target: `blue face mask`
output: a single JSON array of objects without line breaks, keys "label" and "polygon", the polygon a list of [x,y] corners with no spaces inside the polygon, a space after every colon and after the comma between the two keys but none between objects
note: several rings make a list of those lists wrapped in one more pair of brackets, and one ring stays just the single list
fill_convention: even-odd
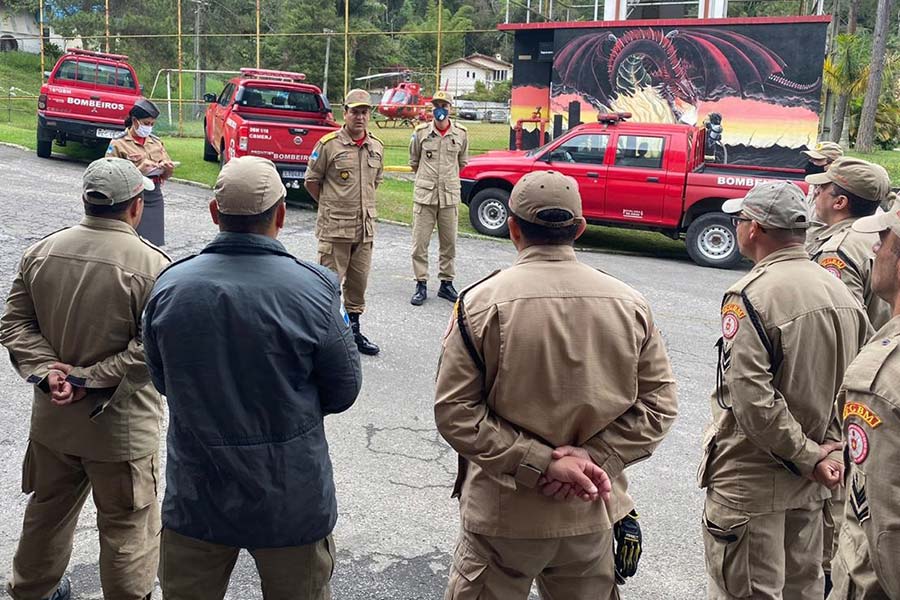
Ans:
[{"label": "blue face mask", "polygon": [[435,107],[433,110],[433,115],[436,120],[442,121],[448,118],[449,112],[448,108],[442,107]]}]

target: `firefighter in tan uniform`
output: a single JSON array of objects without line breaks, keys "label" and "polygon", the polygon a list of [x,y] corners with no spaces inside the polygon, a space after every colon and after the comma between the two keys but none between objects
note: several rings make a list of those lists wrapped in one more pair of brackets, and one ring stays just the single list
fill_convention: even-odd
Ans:
[{"label": "firefighter in tan uniform", "polygon": [[[842,148],[838,143],[827,141],[817,143],[814,149],[801,151],[808,158],[805,167],[806,176],[824,173],[834,161],[842,157],[844,153]],[[816,212],[816,187],[811,185],[806,196],[810,224],[807,230],[807,251],[812,240],[825,226]]]},{"label": "firefighter in tan uniform", "polygon": [[822,505],[840,481],[840,431],[833,404],[843,374],[870,332],[865,312],[845,286],[808,259],[803,247],[809,217],[801,189],[788,181],[757,185],[743,198],[726,201],[722,211],[733,214],[741,254],[755,262],[753,270],[726,291],[722,304],[717,387],[711,400],[713,422],[706,434],[698,483],[707,490],[703,519],[703,531],[709,599],[752,598],[756,600],[819,600],[824,597]]},{"label": "firefighter in tan uniform", "polygon": [[376,213],[376,190],[383,179],[383,158],[384,146],[380,140],[367,131],[371,108],[369,92],[359,89],[348,91],[344,106],[345,123],[342,128],[321,138],[311,156],[306,174],[305,187],[318,204],[316,231],[319,263],[335,271],[342,283],[345,308],[349,318],[359,352],[369,355],[377,355],[381,349],[360,332],[360,316],[365,310],[365,294],[371,266]]},{"label": "firefighter in tan uniform", "polygon": [[175,166],[160,138],[152,134],[153,127],[159,114],[158,108],[149,99],[141,98],[134,105],[125,121],[126,129],[110,142],[107,152],[107,157],[117,157],[129,160],[146,176],[154,183],[154,189],[146,192],[144,199],[144,210],[142,218],[136,229],[139,234],[158,246],[165,246],[164,200],[162,189],[163,183],[172,176]]},{"label": "firefighter in tan uniform", "polygon": [[64,574],[70,557],[78,516],[90,491],[96,506],[100,543],[100,576],[105,599],[127,600],[148,599],[153,588],[158,561],[160,518],[157,497],[159,476],[158,455],[162,401],[151,384],[141,341],[141,314],[157,274],[170,261],[164,253],[140,238],[133,229],[142,216],[142,194],[154,187],[127,159],[105,158],[92,163],[83,174],[84,218],[79,225],[51,234],[26,250],[0,322],[0,342],[7,348],[15,369],[35,387],[31,423],[23,470],[22,491],[30,496],[7,590],[14,600],[69,599],[71,586]]},{"label": "firefighter in tan uniform", "polygon": [[836,160],[826,172],[805,177],[807,182],[815,185],[816,192],[815,203],[816,212],[825,226],[818,234],[807,239],[807,249],[812,259],[843,282],[865,308],[873,328],[877,330],[890,319],[890,306],[875,295],[871,288],[871,277],[874,254],[872,249],[878,237],[873,234],[864,234],[853,230],[852,225],[858,218],[874,214],[885,196],[890,192],[890,178],[883,167],[858,158],[847,157]]},{"label": "firefighter in tan uniform", "polygon": [[[438,431],[460,455],[460,467],[453,495],[460,498],[461,531],[444,599],[526,600],[534,578],[544,599],[586,600],[617,598],[612,526],[633,510],[623,469],[651,455],[674,421],[677,409],[674,379],[662,338],[645,299],[629,286],[578,261],[572,243],[586,228],[576,181],[553,170],[526,174],[510,193],[510,236],[519,253],[515,264],[462,292],[443,342],[436,383],[435,415]],[[602,499],[612,484],[612,495]]]},{"label": "firefighter in tan uniform", "polygon": [[893,318],[877,332],[847,370],[838,400],[842,416],[847,470],[845,480],[847,495],[843,527],[840,531],[838,548],[833,561],[834,588],[829,598],[833,600],[895,600],[900,597],[900,473],[900,394],[897,384],[900,379],[900,236],[900,206],[895,205],[889,212],[860,219],[853,226],[857,232],[880,235],[873,276],[873,286],[877,294],[893,306]]},{"label": "firefighter in tan uniform", "polygon": [[468,162],[468,141],[466,128],[450,120],[449,113],[452,103],[452,96],[448,91],[438,90],[432,99],[434,121],[420,125],[414,130],[409,147],[409,163],[415,174],[413,205],[412,258],[416,287],[410,303],[417,306],[423,304],[427,296],[428,262],[428,248],[436,224],[439,237],[439,297],[455,302],[458,295],[454,287],[456,243],[458,224],[458,208],[461,196],[461,187],[459,172]]}]

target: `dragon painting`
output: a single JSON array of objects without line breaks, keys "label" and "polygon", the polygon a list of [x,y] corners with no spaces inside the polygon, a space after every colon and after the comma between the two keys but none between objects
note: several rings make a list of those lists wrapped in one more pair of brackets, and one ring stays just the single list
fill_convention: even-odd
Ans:
[{"label": "dragon painting", "polygon": [[705,27],[674,29],[667,32],[652,28],[636,28],[618,36],[608,30],[581,36],[572,40],[559,51],[554,61],[554,67],[559,77],[556,87],[562,90],[576,90],[599,108],[609,109],[621,104],[624,99],[641,93],[658,95],[660,101],[665,102],[677,120],[695,110],[700,101],[714,101],[727,96],[762,99],[784,105],[813,107],[817,102],[821,84],[820,79],[808,83],[794,82],[786,72],[788,66],[776,53],[749,37],[732,31]]}]

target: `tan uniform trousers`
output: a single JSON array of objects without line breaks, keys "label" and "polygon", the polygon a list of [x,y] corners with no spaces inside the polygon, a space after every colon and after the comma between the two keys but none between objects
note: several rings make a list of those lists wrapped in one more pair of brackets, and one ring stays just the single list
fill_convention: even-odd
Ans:
[{"label": "tan uniform trousers", "polygon": [[769,513],[750,513],[725,507],[707,497],[704,510],[703,529],[709,600],[728,600],[748,598],[755,600],[821,600],[824,595],[824,577],[821,564],[823,528],[823,501],[817,501],[798,509]]},{"label": "tan uniform trousers", "polygon": [[533,582],[536,578],[542,600],[618,600],[619,596],[615,583],[612,530],[587,535],[542,539],[515,539],[486,536],[462,530],[456,550],[444,600],[527,600]]},{"label": "tan uniform trousers", "polygon": [[365,309],[365,294],[372,261],[373,242],[341,242],[319,241],[318,246],[318,263],[336,272],[342,284],[343,300],[346,313],[363,313]]},{"label": "tan uniform trousers", "polygon": [[823,539],[823,569],[826,574],[831,573],[831,564],[833,557],[837,554],[839,535],[844,519],[845,499],[844,487],[840,487],[834,494],[832,498],[825,501],[823,513],[824,520]]},{"label": "tan uniform trousers", "polygon": [[51,594],[62,578],[70,559],[78,517],[89,492],[93,488],[93,499],[96,506],[100,545],[99,568],[104,598],[119,600],[140,600],[152,592],[159,555],[160,510],[157,500],[158,458],[155,454],[132,461],[120,462],[96,462],[59,453],[34,441],[30,441],[23,468],[23,493],[33,493],[26,507],[22,533],[14,559],[8,592],[16,600],[39,600]]},{"label": "tan uniform trousers", "polygon": [[414,203],[413,208],[413,236],[412,259],[414,275],[417,281],[428,281],[428,255],[429,245],[435,225],[437,225],[439,238],[439,279],[443,281],[453,281],[455,277],[455,270],[454,261],[456,253],[456,244],[458,225],[458,205],[449,206],[429,205]]},{"label": "tan uniform trousers", "polygon": [[[231,575],[241,548],[220,545],[181,535],[171,530],[163,530],[159,576],[164,600],[220,600],[224,598]],[[330,580],[334,569],[334,544],[330,535],[322,540],[304,546],[247,550],[255,560],[265,600],[331,600]]]}]

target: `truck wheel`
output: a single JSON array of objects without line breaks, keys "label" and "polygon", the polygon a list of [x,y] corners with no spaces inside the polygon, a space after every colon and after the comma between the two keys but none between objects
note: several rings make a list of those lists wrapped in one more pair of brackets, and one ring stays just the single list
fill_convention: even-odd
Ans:
[{"label": "truck wheel", "polygon": [[509,192],[499,188],[487,188],[478,192],[471,201],[469,209],[470,220],[474,228],[480,233],[491,236],[502,237],[508,236],[508,226],[507,221],[509,214],[508,206]]},{"label": "truck wheel", "polygon": [[714,212],[701,215],[692,222],[687,231],[686,240],[687,251],[692,260],[702,266],[726,269],[734,268],[742,259],[738,249],[736,234],[729,217],[722,213]]},{"label": "truck wheel", "polygon": [[218,158],[218,155],[214,146],[211,145],[204,135],[203,160],[209,162],[217,162]]},{"label": "truck wheel", "polygon": [[39,158],[50,158],[52,153],[52,147],[53,139],[42,139],[42,132],[39,128],[37,135],[36,153]]},{"label": "truck wheel", "polygon": [[226,149],[225,144],[223,139],[220,151],[218,155],[218,160],[220,167],[224,167],[227,161],[226,156]]}]

